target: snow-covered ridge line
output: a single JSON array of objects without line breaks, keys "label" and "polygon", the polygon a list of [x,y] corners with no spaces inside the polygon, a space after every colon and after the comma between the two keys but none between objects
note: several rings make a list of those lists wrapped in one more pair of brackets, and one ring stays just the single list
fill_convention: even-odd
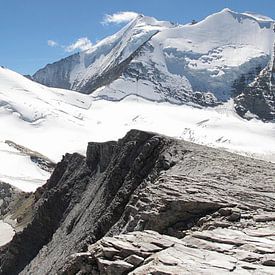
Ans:
[{"label": "snow-covered ridge line", "polygon": [[[214,16],[218,14],[223,14],[227,13],[231,14],[234,18],[240,22],[241,21],[247,19],[251,20],[251,19],[258,23],[261,27],[266,28],[264,27],[269,28],[270,26],[270,24],[274,23],[274,19],[271,18],[257,13],[251,12],[236,12],[228,8],[226,8],[221,11],[212,15],[211,15],[208,17]],[[207,16],[206,20],[208,18]]]},{"label": "snow-covered ridge line", "polygon": [[[274,34],[273,27],[274,21],[263,16],[247,13],[237,13],[228,9],[223,10],[211,15],[196,24],[179,25],[157,20],[146,16],[139,16],[115,34],[102,40],[88,50],[65,60],[49,65],[39,71],[33,76],[35,80],[49,86],[68,88],[85,93],[95,93],[98,97],[115,99],[120,100],[128,95],[137,94],[134,82],[139,78],[142,96],[150,100],[167,101],[182,104],[192,101],[196,104],[211,105],[217,101],[226,101],[232,97],[232,85],[243,75],[256,76],[258,69],[262,69],[268,65],[273,52]],[[211,101],[204,93],[211,93]],[[130,55],[131,59],[125,62]]]}]

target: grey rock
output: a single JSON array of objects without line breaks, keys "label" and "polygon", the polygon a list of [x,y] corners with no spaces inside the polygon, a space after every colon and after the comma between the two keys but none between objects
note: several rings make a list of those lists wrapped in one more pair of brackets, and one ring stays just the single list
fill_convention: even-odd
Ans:
[{"label": "grey rock", "polygon": [[[269,241],[269,248],[274,244],[274,240],[263,238],[252,238],[238,230],[229,230],[217,229],[213,231],[198,232],[182,239],[173,238],[165,235],[161,235],[154,231],[135,232],[121,235],[110,238],[105,237],[101,240],[93,245],[90,256],[95,258],[92,274],[108,274],[107,270],[118,262],[118,268],[122,268],[121,270],[117,269],[113,269],[114,274],[122,274],[129,267],[128,272],[130,274],[203,274],[273,274],[274,270],[272,256],[268,255],[264,256],[260,253],[251,252],[243,248],[253,244],[265,246]],[[107,242],[111,247],[113,242],[117,242],[119,238],[121,250],[126,249],[131,255],[124,260],[116,261],[109,261],[105,259],[104,254],[93,255],[93,250],[102,251],[102,247],[106,246]],[[125,261],[130,258],[137,258],[136,254],[138,250],[142,251],[146,251],[148,255],[145,260],[140,262],[139,264],[135,263],[131,268],[131,272],[129,272],[130,266],[124,266]],[[147,248],[153,243],[160,247],[157,252]],[[168,239],[170,246],[161,248],[163,242],[167,242]],[[232,244],[228,244],[228,240],[234,238]],[[131,244],[138,243],[138,249]],[[134,248],[131,251],[130,247]]]},{"label": "grey rock", "polygon": [[239,221],[241,217],[241,215],[240,211],[238,211],[234,210],[231,215],[230,214],[227,218],[228,221],[236,222],[234,221]]},{"label": "grey rock", "polygon": [[[253,220],[252,216],[269,214],[275,211],[274,164],[248,158],[226,152],[155,134],[132,129],[125,137],[117,142],[105,143],[89,143],[86,157],[76,154],[67,154],[57,166],[48,182],[33,195],[36,199],[32,207],[32,218],[26,226],[0,253],[0,262],[1,274],[66,274],[104,274],[118,270],[134,274],[144,274],[156,272],[167,274],[203,274],[205,270],[212,275],[219,271],[249,274],[249,268],[270,274],[273,267],[261,265],[263,256],[274,253],[274,221],[260,222]],[[226,208],[239,211],[241,215],[245,214],[248,218],[230,222],[217,211]],[[128,262],[132,258],[145,260],[136,267],[134,262]],[[169,170],[164,163],[171,164]],[[167,236],[169,233],[178,237]],[[197,222],[204,218],[202,223]]]},{"label": "grey rock", "polygon": [[136,255],[132,255],[128,256],[126,259],[125,257],[125,261],[131,264],[136,267],[137,266],[141,264],[144,260],[144,258]]},{"label": "grey rock", "polygon": [[218,213],[223,216],[230,216],[232,213],[232,209],[230,208],[223,208],[219,209]]},{"label": "grey rock", "polygon": [[131,264],[121,260],[118,260],[111,262],[106,261],[98,259],[100,275],[101,274],[107,275],[118,274],[124,274],[129,272],[134,266]]},{"label": "grey rock", "polygon": [[271,77],[274,73],[268,65],[267,67],[263,69],[253,82],[246,86],[238,96],[234,98],[235,108],[238,114],[243,117],[249,119],[256,117],[264,120],[265,121],[271,121],[275,120],[275,85],[271,83]]},{"label": "grey rock", "polygon": [[266,255],[263,260],[262,263],[263,265],[267,266],[271,266],[275,267],[275,254],[271,255]]},{"label": "grey rock", "polygon": [[275,213],[263,213],[265,214],[261,214],[253,216],[253,218],[256,222],[260,222],[275,221]]}]

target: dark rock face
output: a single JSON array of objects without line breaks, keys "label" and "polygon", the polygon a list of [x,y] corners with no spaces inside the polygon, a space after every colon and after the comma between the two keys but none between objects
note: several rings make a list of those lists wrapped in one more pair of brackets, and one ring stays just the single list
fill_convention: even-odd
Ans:
[{"label": "dark rock face", "polygon": [[96,171],[98,167],[100,172],[104,172],[105,170],[108,166],[110,162],[116,147],[117,143],[114,141],[110,141],[108,142],[102,143],[98,143],[92,142],[88,144],[87,151],[86,161],[87,165],[92,171]]},{"label": "dark rock face", "polygon": [[260,73],[253,82],[243,87],[242,91],[234,100],[236,110],[239,115],[246,118],[251,118],[256,115],[257,117],[266,121],[275,120],[275,87],[273,77],[273,72],[268,68],[264,68]]},{"label": "dark rock face", "polygon": [[[51,87],[61,88],[65,89],[69,89],[71,88],[70,79],[70,75],[73,68],[79,63],[79,59],[80,57],[78,53],[77,53],[52,64],[48,64],[45,68],[41,69],[34,74],[31,78],[33,80],[44,85]],[[50,83],[49,79],[51,79]]]},{"label": "dark rock face", "polygon": [[[36,200],[32,219],[22,232],[18,233],[8,245],[1,250],[0,257],[1,274],[47,274],[123,274],[131,272],[135,274],[146,274],[154,271],[165,272],[155,274],[173,274],[185,266],[185,262],[171,264],[176,261],[177,255],[172,253],[178,252],[181,258],[191,257],[189,252],[200,255],[197,259],[202,271],[206,262],[200,262],[203,257],[218,258],[225,255],[210,252],[200,244],[198,234],[191,239],[184,239],[193,232],[202,231],[200,239],[209,238],[209,230],[219,229],[210,238],[226,242],[221,236],[220,230],[237,230],[229,234],[235,235],[246,228],[256,229],[266,220],[265,226],[271,226],[274,222],[269,213],[275,210],[274,171],[274,164],[259,161],[151,133],[133,130],[117,142],[89,143],[86,158],[77,154],[67,154],[57,166],[53,174],[46,184],[35,193]],[[231,258],[225,258],[230,264],[224,263],[225,269],[234,269]],[[168,260],[167,264],[160,260],[157,267],[151,265],[161,258]],[[262,261],[269,265],[273,259],[269,258]],[[119,234],[138,231],[127,236]],[[168,272],[167,265],[176,267]],[[216,271],[214,263],[209,270]],[[193,245],[192,251],[186,246]],[[218,246],[213,244],[211,250]],[[141,271],[134,273],[138,267]]]},{"label": "dark rock face", "polygon": [[4,216],[7,213],[9,205],[16,195],[17,195],[18,191],[10,185],[6,183],[0,181],[0,217]]},{"label": "dark rock face", "polygon": [[[85,179],[88,169],[85,170],[85,162],[84,157],[74,154],[72,155],[67,155],[63,158],[62,162],[58,164],[56,169],[47,183],[43,188],[37,190],[35,196],[38,199],[34,205],[34,216],[32,220],[23,231],[16,234],[10,245],[2,249],[0,258],[1,262],[1,274],[17,274],[25,265],[29,261],[37,254],[44,244],[48,243],[54,232],[58,227],[63,214],[70,207],[70,203],[74,203],[81,198],[77,195],[82,193],[85,188]],[[68,190],[69,186],[66,184],[56,187],[60,180],[68,181],[71,180],[71,190],[69,193]],[[78,182],[77,186],[73,185]]]},{"label": "dark rock face", "polygon": [[[93,242],[105,235],[112,225],[120,218],[131,195],[136,188],[152,171],[165,140],[163,137],[158,137],[154,134],[149,134],[144,132],[132,131],[122,140],[116,144],[112,142],[104,145],[89,143],[87,163],[85,158],[77,154],[66,155],[56,168],[53,174],[44,187],[36,192],[38,199],[34,207],[36,212],[32,221],[21,233],[17,234],[11,243],[1,254],[1,274],[17,274],[39,251],[45,245],[50,241],[54,233],[62,223],[60,234],[67,240],[60,247],[61,251],[67,250],[69,256],[70,250],[75,251],[84,249],[89,242]],[[91,148],[95,148],[95,155],[91,156],[91,152]],[[112,155],[103,156],[102,153],[113,153]],[[64,247],[69,243],[70,249]],[[154,173],[161,169],[160,165]],[[64,253],[63,260],[67,259]],[[99,172],[106,169],[105,173]],[[82,208],[88,210],[83,212]]]}]

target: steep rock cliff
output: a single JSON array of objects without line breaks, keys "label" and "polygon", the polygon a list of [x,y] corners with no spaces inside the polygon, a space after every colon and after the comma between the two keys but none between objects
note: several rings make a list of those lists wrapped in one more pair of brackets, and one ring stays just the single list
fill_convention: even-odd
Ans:
[{"label": "steep rock cliff", "polygon": [[[175,246],[182,258],[188,251],[186,237],[193,231],[202,231],[203,237],[195,237],[189,242],[194,248],[193,253],[208,254],[213,248],[201,247],[197,239],[213,239],[213,247],[216,242],[227,242],[228,230],[236,230],[237,234],[245,229],[255,230],[260,227],[271,228],[275,225],[271,214],[275,209],[274,189],[275,173],[274,164],[263,162],[151,133],[133,130],[117,142],[89,143],[86,158],[78,154],[66,155],[56,168],[53,174],[46,184],[35,193],[36,201],[33,208],[33,218],[22,232],[18,233],[9,244],[2,248],[0,256],[1,274],[49,274],[113,274],[115,269],[118,275],[128,273],[145,264],[152,263],[141,270],[161,271],[163,264],[167,274],[175,274],[172,267],[168,273],[170,264],[161,262],[155,253],[167,249],[179,240],[179,246]],[[210,253],[209,257],[216,261],[222,255],[233,252],[227,247],[228,252]],[[188,270],[195,272],[198,263],[204,267],[205,263],[193,259]],[[262,268],[265,261],[256,257],[257,264]],[[105,237],[107,237],[107,245],[96,242]],[[131,237],[119,234],[138,231]],[[127,244],[129,238],[133,240],[135,248]],[[106,248],[104,255],[100,253],[102,244]],[[176,257],[175,250],[171,249],[170,257]],[[265,255],[269,248],[261,245]],[[152,238],[158,238],[158,242],[152,242]],[[227,269],[236,269],[236,264]],[[162,238],[157,234],[166,234]],[[151,265],[157,261],[157,267]],[[180,268],[185,263],[178,263]],[[135,238],[143,243],[138,244]],[[156,261],[151,262],[152,256]],[[118,246],[111,245],[118,242]]]}]

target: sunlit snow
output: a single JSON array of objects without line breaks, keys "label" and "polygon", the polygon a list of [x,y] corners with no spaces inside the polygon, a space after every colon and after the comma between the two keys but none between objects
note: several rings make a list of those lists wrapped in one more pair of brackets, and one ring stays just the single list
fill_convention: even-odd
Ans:
[{"label": "sunlit snow", "polygon": [[6,144],[4,140],[11,140],[19,144],[43,154],[54,161],[59,161],[66,152],[80,152],[84,155],[88,141],[99,141],[116,140],[124,135],[129,130],[133,128],[152,131],[198,143],[220,148],[246,155],[267,160],[275,161],[275,123],[264,123],[258,120],[247,121],[236,115],[230,101],[223,105],[215,108],[198,108],[190,106],[148,101],[136,96],[128,96],[124,100],[115,102],[102,100],[96,100],[91,96],[58,89],[51,89],[33,82],[7,69],[0,68],[0,154],[0,180],[10,183],[25,191],[31,191],[42,185],[50,175],[39,168],[26,156]]},{"label": "sunlit snow", "polygon": [[6,223],[1,220],[0,221],[0,233],[1,231],[0,238],[0,247],[6,244],[10,241],[11,241],[11,240],[15,233],[13,229],[10,225]]}]

